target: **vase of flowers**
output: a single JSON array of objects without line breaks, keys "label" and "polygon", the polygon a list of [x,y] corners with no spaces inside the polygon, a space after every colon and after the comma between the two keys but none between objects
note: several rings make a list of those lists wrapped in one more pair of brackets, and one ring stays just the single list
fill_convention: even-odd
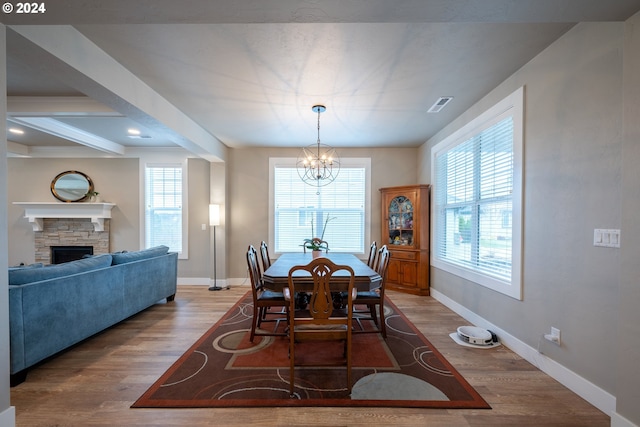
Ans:
[{"label": "vase of flowers", "polygon": [[89,199],[89,201],[93,203],[96,202],[100,202],[99,193],[99,192],[94,191],[90,191],[85,194],[85,199]]},{"label": "vase of flowers", "polygon": [[[307,249],[312,250],[312,259],[322,256],[322,251],[328,251],[329,249],[328,242],[324,241],[324,236],[327,225],[330,220],[335,219],[335,217],[331,218],[327,217],[324,223],[322,232],[321,237],[314,237],[310,239],[305,239],[303,245]],[[311,220],[312,236],[314,233],[314,224],[313,219]]]}]

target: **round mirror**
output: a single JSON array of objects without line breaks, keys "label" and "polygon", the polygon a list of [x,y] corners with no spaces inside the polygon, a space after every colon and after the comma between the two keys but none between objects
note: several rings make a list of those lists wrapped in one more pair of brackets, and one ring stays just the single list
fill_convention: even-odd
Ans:
[{"label": "round mirror", "polygon": [[87,197],[87,193],[92,192],[94,189],[93,183],[87,175],[78,171],[66,171],[56,176],[51,183],[51,193],[59,200],[65,202],[79,202],[85,200]]}]

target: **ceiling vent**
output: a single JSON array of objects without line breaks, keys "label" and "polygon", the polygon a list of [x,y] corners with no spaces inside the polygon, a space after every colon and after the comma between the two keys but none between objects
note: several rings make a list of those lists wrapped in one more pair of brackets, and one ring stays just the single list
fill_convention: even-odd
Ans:
[{"label": "ceiling vent", "polygon": [[151,136],[147,135],[127,135],[128,138],[133,139],[151,139]]},{"label": "ceiling vent", "polygon": [[453,98],[452,96],[444,96],[446,97],[441,97],[429,108],[428,113],[437,113],[441,111]]}]

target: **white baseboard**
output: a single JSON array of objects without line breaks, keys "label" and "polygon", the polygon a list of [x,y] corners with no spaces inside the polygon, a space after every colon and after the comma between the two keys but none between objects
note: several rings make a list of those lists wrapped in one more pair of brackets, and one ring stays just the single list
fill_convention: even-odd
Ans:
[{"label": "white baseboard", "polygon": [[230,287],[231,286],[250,286],[250,282],[248,278],[244,277],[245,278],[228,278],[227,281]]},{"label": "white baseboard", "polygon": [[[187,285],[206,286],[208,287],[213,286],[213,280],[209,278],[197,278],[191,277],[183,278],[179,277],[177,280],[179,285]],[[218,286],[223,287],[244,285],[248,285],[248,281],[247,278],[229,278],[224,280],[219,279],[216,281]]]},{"label": "white baseboard", "polygon": [[611,416],[611,422],[610,426],[613,427],[639,427],[624,417],[614,412]]},{"label": "white baseboard", "polygon": [[[613,418],[616,406],[616,397],[592,383],[528,345],[448,297],[435,289],[431,288],[430,292],[432,297],[474,325],[494,332],[499,338],[501,343],[584,399],[603,412]],[[620,424],[620,427],[632,427],[632,424]]]},{"label": "white baseboard", "polygon": [[192,285],[211,286],[212,282],[212,279],[208,278],[200,278],[188,277],[186,278],[178,277],[177,281],[179,285]]},{"label": "white baseboard", "polygon": [[7,427],[15,427],[16,425],[15,411],[15,407],[11,406],[8,408],[0,413],[0,426]]}]

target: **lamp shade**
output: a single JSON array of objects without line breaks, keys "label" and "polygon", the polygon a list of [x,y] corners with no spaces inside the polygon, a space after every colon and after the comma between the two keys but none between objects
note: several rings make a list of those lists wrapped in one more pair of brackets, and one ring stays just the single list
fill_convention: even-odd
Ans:
[{"label": "lamp shade", "polygon": [[212,226],[216,226],[220,225],[220,205],[216,204],[210,204],[209,207],[209,225]]}]

